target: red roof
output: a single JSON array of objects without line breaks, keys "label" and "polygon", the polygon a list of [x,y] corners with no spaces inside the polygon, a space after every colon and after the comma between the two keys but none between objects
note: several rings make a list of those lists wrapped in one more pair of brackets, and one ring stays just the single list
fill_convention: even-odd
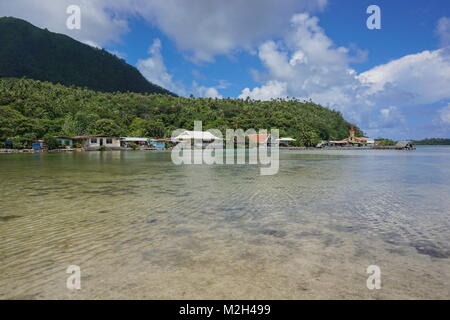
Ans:
[{"label": "red roof", "polygon": [[266,143],[269,138],[272,135],[268,134],[252,134],[248,135],[249,140],[254,141],[252,142],[262,143]]}]

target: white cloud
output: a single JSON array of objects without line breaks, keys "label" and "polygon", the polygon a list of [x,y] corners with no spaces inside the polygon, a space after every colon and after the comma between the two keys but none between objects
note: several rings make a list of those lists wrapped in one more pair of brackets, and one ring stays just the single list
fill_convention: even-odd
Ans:
[{"label": "white cloud", "polygon": [[403,114],[401,110],[395,106],[390,106],[390,107],[379,110],[379,116],[372,121],[371,125],[371,129],[386,129],[395,128],[401,126],[405,124],[405,119]]},{"label": "white cloud", "polygon": [[249,49],[257,42],[279,34],[285,29],[288,18],[295,12],[306,10],[322,10],[326,4],[327,0],[284,0],[282,4],[277,0],[248,0],[244,1],[238,0],[218,1],[204,0],[188,1],[172,0],[158,1],[146,1],[142,14],[147,20],[151,21],[176,42],[181,49],[192,53],[192,59],[200,61],[211,61],[216,54],[227,54],[237,48]]},{"label": "white cloud", "polygon": [[174,83],[171,75],[167,72],[166,68],[161,51],[162,46],[160,39],[154,39],[152,44],[148,51],[150,56],[148,58],[139,60],[136,65],[138,69],[143,75],[147,79],[152,82],[165,88],[175,93],[180,95],[184,95],[185,91],[182,85]]},{"label": "white cloud", "polygon": [[440,45],[443,47],[450,45],[450,18],[448,17],[443,17],[438,20],[438,21],[436,29],[436,33],[439,38],[440,42]]},{"label": "white cloud", "polygon": [[101,49],[101,46],[96,43],[95,42],[90,40],[86,40],[85,42],[84,40],[84,43],[92,47],[97,49]]},{"label": "white cloud", "polygon": [[275,81],[269,81],[263,86],[258,88],[258,87],[251,90],[248,88],[244,89],[241,94],[238,98],[242,99],[246,99],[248,97],[254,100],[268,100],[278,98],[287,98],[287,84],[283,82]]},{"label": "white cloud", "polygon": [[441,100],[450,98],[450,47],[433,51],[424,51],[416,54],[408,55],[383,65],[378,66],[370,70],[359,75],[358,78],[361,83],[369,87],[365,93],[380,102],[388,103],[393,101],[400,106],[430,104]]},{"label": "white cloud", "polygon": [[115,50],[108,50],[110,53],[121,59],[125,60],[125,59],[127,56],[127,54],[123,52]]},{"label": "white cloud", "polygon": [[[146,79],[171,91],[179,95],[183,96],[187,95],[188,90],[183,83],[174,81],[172,75],[167,71],[161,51],[162,49],[162,44],[159,38],[155,38],[148,51],[149,55],[147,58],[138,60],[136,65],[138,70],[141,72]],[[219,80],[217,86],[204,86],[200,85],[195,81],[192,82],[191,91],[196,96],[210,98],[223,98],[219,91],[221,89],[226,89],[230,84],[224,80]]]},{"label": "white cloud", "polygon": [[[194,1],[176,0],[117,0],[113,1],[105,0],[15,0],[13,1],[0,1],[0,14],[23,18],[40,27],[46,27],[52,31],[67,34],[81,41],[92,41],[102,46],[112,41],[120,41],[121,37],[129,31],[127,20],[133,17],[142,17],[150,24],[155,25],[173,40],[181,49],[187,51],[196,61],[212,61],[215,55],[228,54],[236,49],[249,49],[257,42],[279,34],[285,29],[288,19],[293,13],[304,10],[322,10],[325,6],[328,0],[284,0],[281,5],[278,0],[230,0],[226,1],[214,0],[198,0]],[[82,26],[81,30],[67,30],[66,25],[66,8],[73,4],[81,6]]]},{"label": "white cloud", "polygon": [[318,24],[318,19],[303,13],[292,16],[291,28],[283,40],[278,43],[267,41],[259,46],[258,55],[266,70],[266,74],[256,73],[259,80],[265,79],[265,83],[261,87],[251,90],[247,88],[242,91],[240,98],[248,96],[255,99],[266,99],[289,96],[307,99],[311,98],[315,101],[333,107],[337,105],[342,108],[348,105],[354,98],[354,88],[360,83],[356,78],[356,73],[348,65],[351,58],[347,48],[335,46],[332,40],[328,38]]},{"label": "white cloud", "polygon": [[345,117],[359,124],[364,129],[368,129],[373,134],[380,134],[388,129],[393,132],[394,126],[406,130],[405,114],[409,107],[436,103],[450,98],[450,47],[432,51],[426,51],[402,57],[359,74],[350,66],[354,59],[351,54],[356,48],[337,47],[319,25],[319,20],[306,14],[296,14],[291,20],[291,29],[280,42],[267,41],[258,47],[258,56],[265,68],[265,72],[253,72],[262,83],[260,87],[243,89],[240,98],[249,97],[262,100],[286,96],[312,100],[343,112]]},{"label": "white cloud", "polygon": [[219,93],[218,89],[223,88],[224,88],[222,83],[221,83],[216,87],[211,87],[201,86],[195,81],[193,81],[192,88],[194,96],[200,97],[211,98],[216,98],[221,99],[224,97]]},{"label": "white cloud", "polygon": [[442,122],[443,123],[449,125],[450,125],[450,102],[447,106],[439,110],[439,117]]}]

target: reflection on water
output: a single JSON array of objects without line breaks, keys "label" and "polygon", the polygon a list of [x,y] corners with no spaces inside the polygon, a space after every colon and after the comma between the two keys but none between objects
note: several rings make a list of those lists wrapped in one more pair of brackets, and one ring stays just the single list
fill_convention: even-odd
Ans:
[{"label": "reflection on water", "polygon": [[[258,298],[262,299],[345,298],[450,298],[450,148],[421,148],[413,152],[393,151],[284,151],[280,153],[280,172],[273,176],[260,176],[258,166],[232,165],[204,165],[174,166],[170,159],[170,152],[98,152],[51,154],[1,154],[0,267],[0,298],[40,299],[45,298],[181,298]],[[379,264],[382,272],[382,290],[369,291],[366,286],[366,267]],[[66,267],[79,264],[82,274],[81,291],[66,290]]]}]

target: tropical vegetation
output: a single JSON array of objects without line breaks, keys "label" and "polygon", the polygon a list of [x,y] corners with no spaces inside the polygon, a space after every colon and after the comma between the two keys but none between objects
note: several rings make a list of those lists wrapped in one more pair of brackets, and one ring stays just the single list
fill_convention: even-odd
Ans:
[{"label": "tropical vegetation", "polygon": [[[288,100],[279,99],[268,101],[258,101],[237,99],[187,98],[163,94],[111,93],[93,91],[85,88],[71,87],[35,80],[11,78],[0,78],[0,143],[11,142],[15,148],[28,148],[32,140],[42,138],[47,135],[62,135],[69,136],[91,134],[104,134],[114,136],[133,136],[157,138],[170,137],[173,130],[181,128],[192,131],[195,119],[202,121],[204,130],[215,128],[224,132],[228,128],[257,129],[280,129],[280,135],[296,138],[296,145],[313,146],[322,140],[333,140],[347,137],[351,124],[345,120],[340,112],[328,109],[310,101]],[[355,134],[363,135],[358,128]]]}]

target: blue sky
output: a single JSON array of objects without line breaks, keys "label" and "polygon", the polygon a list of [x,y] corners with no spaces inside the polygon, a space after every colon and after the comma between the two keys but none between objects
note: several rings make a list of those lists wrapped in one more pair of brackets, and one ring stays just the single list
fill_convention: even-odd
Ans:
[{"label": "blue sky", "polygon": [[[395,138],[450,137],[450,2],[446,0],[415,1],[357,0],[232,0],[228,1],[202,0],[116,0],[113,4],[106,0],[72,0],[50,1],[19,0],[0,4],[0,14],[23,18],[40,27],[66,34],[88,44],[105,48],[137,67],[147,79],[181,95],[262,99],[293,97],[312,100],[342,112],[347,119],[356,123],[370,136]],[[66,9],[71,3],[81,7],[81,30],[69,30],[66,26],[67,16]],[[365,24],[369,15],[365,12],[369,5],[378,5],[381,10],[381,30],[369,30]]]}]

